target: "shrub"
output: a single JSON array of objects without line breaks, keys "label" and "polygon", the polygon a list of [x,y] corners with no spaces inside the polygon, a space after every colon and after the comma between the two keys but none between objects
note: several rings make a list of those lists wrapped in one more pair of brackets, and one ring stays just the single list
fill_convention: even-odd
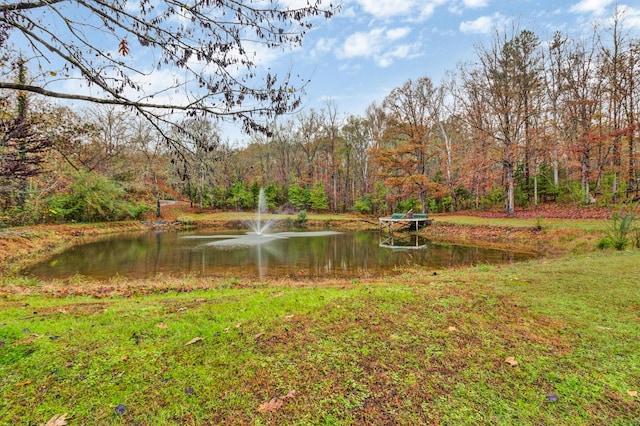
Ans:
[{"label": "shrub", "polygon": [[309,194],[309,198],[308,198],[310,206],[313,211],[323,211],[328,209],[328,201],[324,186],[321,182],[317,182],[313,187]]},{"label": "shrub", "polygon": [[350,209],[353,211],[362,214],[371,214],[373,210],[373,205],[372,200],[370,195],[366,195],[355,201],[354,206]]},{"label": "shrub", "polygon": [[[631,241],[630,235],[635,231],[637,240],[636,216],[632,209],[622,209],[613,213],[608,226],[605,236],[598,241],[597,247],[601,249],[609,248],[613,248],[617,250],[623,250],[628,246]],[[636,241],[636,246],[638,245],[638,241]]]},{"label": "shrub", "polygon": [[305,209],[309,202],[309,195],[310,197],[309,191],[296,184],[289,186],[288,193],[289,201],[295,208],[300,209]]},{"label": "shrub", "polygon": [[67,193],[56,194],[48,198],[47,203],[48,210],[56,220],[70,221],[91,222],[120,220],[128,218],[139,218],[148,208],[142,205],[132,203],[126,200],[124,189],[117,183],[103,176],[84,171],[73,174],[74,180]]},{"label": "shrub", "polygon": [[302,227],[307,221],[308,220],[306,210],[301,210],[298,214],[296,219],[295,221],[295,225],[299,227]]}]

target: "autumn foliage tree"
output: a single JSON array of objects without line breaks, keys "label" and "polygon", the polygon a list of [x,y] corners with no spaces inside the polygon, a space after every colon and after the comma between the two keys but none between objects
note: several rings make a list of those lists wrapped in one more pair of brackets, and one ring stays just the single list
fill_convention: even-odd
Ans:
[{"label": "autumn foliage tree", "polygon": [[433,158],[435,154],[435,127],[434,118],[429,108],[433,98],[437,93],[429,78],[422,78],[415,81],[409,80],[400,87],[393,90],[385,99],[383,105],[389,120],[389,125],[383,137],[384,143],[376,149],[374,156],[378,169],[378,174],[389,188],[393,188],[396,199],[406,199],[413,196],[420,201],[422,211],[427,211],[427,199],[440,191],[440,185],[431,178],[433,171],[429,169],[434,167]]}]

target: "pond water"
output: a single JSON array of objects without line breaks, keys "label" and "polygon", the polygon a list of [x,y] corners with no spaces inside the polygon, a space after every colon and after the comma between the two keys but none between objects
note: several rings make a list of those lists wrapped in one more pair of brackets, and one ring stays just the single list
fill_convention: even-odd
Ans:
[{"label": "pond water", "polygon": [[315,232],[258,234],[245,232],[229,233],[194,233],[171,231],[161,231],[139,234],[127,234],[73,247],[25,270],[23,274],[41,279],[63,279],[78,275],[99,279],[120,275],[133,278],[151,277],[160,274],[176,276],[191,275],[264,278],[269,277],[293,277],[298,278],[323,277],[364,278],[400,273],[403,268],[419,266],[436,270],[454,266],[487,263],[491,264],[517,261],[533,257],[529,254],[474,247],[434,244],[414,234],[388,236],[377,232]]}]

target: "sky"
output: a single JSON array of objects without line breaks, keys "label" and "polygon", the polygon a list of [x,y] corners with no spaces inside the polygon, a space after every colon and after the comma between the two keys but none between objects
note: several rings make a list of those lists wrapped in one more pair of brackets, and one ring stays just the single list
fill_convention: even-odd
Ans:
[{"label": "sky", "polygon": [[[363,115],[372,102],[380,103],[390,91],[409,80],[428,76],[437,85],[449,71],[455,71],[459,64],[476,60],[476,47],[483,45],[488,46],[494,33],[508,31],[514,26],[533,31],[542,40],[549,40],[554,32],[559,30],[572,37],[586,36],[592,33],[594,23],[605,29],[609,27],[616,7],[624,13],[623,27],[632,37],[640,38],[640,7],[637,0],[322,0],[324,6],[330,2],[341,5],[341,11],[331,19],[313,18],[313,27],[307,34],[301,46],[290,49],[269,50],[261,49],[256,53],[260,69],[281,75],[289,71],[310,80],[303,98],[303,108],[321,109],[331,102],[336,106],[339,116]],[[150,93],[159,93],[174,76],[174,71],[166,67],[145,75],[143,84]],[[73,78],[67,78],[58,73],[58,82],[50,87],[83,94],[95,94],[95,89]],[[235,126],[223,125],[223,138],[234,144],[243,145],[248,139]],[[133,46],[126,60],[151,64],[143,50],[137,50]],[[284,6],[299,7],[306,4],[308,0],[279,0]],[[89,19],[73,9],[73,3],[68,3],[66,11],[77,20]],[[117,41],[105,45],[117,55]],[[43,70],[47,71],[50,65],[45,62]],[[130,0],[133,8],[137,0]],[[161,92],[167,96],[181,96]]]},{"label": "sky", "polygon": [[616,6],[625,11],[624,28],[636,37],[640,37],[640,5],[630,6],[621,1],[607,0],[342,0],[342,12],[329,20],[315,20],[315,27],[306,37],[301,49],[268,58],[267,62],[276,69],[292,68],[311,80],[304,101],[305,107],[320,109],[331,99],[336,104],[340,115],[363,115],[368,105],[374,102],[380,103],[388,93],[408,80],[429,77],[436,83],[440,82],[448,71],[454,71],[458,64],[474,60],[478,44],[488,45],[495,31],[511,30],[514,21],[520,28],[534,31],[541,40],[548,40],[557,29],[577,37],[592,33],[594,22],[607,29]]}]

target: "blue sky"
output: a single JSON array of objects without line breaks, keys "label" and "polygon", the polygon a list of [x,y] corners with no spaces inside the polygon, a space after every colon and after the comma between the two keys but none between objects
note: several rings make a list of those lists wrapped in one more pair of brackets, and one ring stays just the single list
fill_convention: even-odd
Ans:
[{"label": "blue sky", "polygon": [[[475,47],[480,43],[488,44],[495,29],[501,30],[510,29],[515,19],[521,29],[533,30],[542,40],[547,40],[557,29],[577,37],[592,33],[594,22],[606,28],[609,24],[617,3],[613,0],[525,0],[515,1],[493,0],[342,0],[342,13],[327,21],[317,21],[314,30],[309,33],[302,48],[269,60],[274,67],[291,67],[311,79],[305,99],[306,107],[321,108],[328,98],[334,100],[340,114],[364,114],[366,107],[373,102],[379,102],[393,89],[408,80],[426,76],[438,83],[447,71],[453,71],[459,63],[475,59]],[[640,37],[640,6],[632,7],[619,0],[617,7],[625,10],[624,28],[635,37]],[[299,0],[288,0],[293,4]]]},{"label": "blue sky", "polygon": [[[340,116],[362,115],[372,102],[381,102],[388,93],[408,80],[427,76],[438,84],[447,71],[454,71],[459,63],[475,60],[475,46],[489,43],[495,31],[509,30],[516,21],[521,29],[533,30],[542,40],[549,39],[555,31],[560,30],[574,37],[590,34],[596,22],[603,28],[609,27],[615,8],[624,11],[624,29],[633,37],[640,38],[640,4],[635,0],[377,0],[322,0],[326,5],[329,1],[342,4],[342,11],[330,20],[314,19],[314,27],[307,35],[301,47],[285,50],[267,50],[256,45],[259,68],[280,74],[289,71],[311,80],[303,99],[305,108],[322,108],[329,99],[336,103]],[[141,68],[151,66],[149,72],[139,77],[147,95],[155,94],[157,99],[167,98],[177,102],[186,102],[185,92],[177,90],[166,90],[167,84],[180,79],[179,74],[168,67],[153,71],[153,52],[137,49],[134,43],[130,54],[124,59]],[[96,94],[97,89],[88,86],[75,75],[69,77],[47,61],[40,62],[43,75],[59,75],[50,87],[77,93]],[[103,44],[117,56],[118,39],[107,34],[93,33],[99,26],[91,26],[90,17],[75,11],[72,2],[61,6],[75,19],[86,24],[90,38],[104,37]],[[226,125],[222,127],[228,141],[242,143],[247,140],[237,129]],[[282,5],[293,7],[305,6],[308,0],[279,0]],[[17,36],[16,46],[25,46]],[[137,6],[136,0],[131,0],[131,7]]]}]

